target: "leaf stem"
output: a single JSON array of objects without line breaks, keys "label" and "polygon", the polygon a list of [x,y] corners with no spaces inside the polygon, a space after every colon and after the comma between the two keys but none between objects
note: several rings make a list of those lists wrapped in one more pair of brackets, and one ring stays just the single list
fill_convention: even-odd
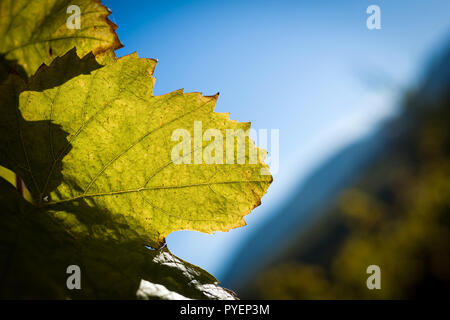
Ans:
[{"label": "leaf stem", "polygon": [[16,174],[16,187],[19,193],[23,198],[24,196],[24,183],[22,179]]}]

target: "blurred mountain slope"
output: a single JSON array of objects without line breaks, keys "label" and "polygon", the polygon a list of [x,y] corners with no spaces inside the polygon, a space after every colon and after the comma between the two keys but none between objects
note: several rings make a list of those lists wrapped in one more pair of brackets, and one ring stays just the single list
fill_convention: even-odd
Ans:
[{"label": "blurred mountain slope", "polygon": [[[323,298],[403,298],[449,296],[450,289],[450,129],[450,47],[432,61],[421,84],[405,95],[402,112],[398,117],[388,122],[376,133],[344,149],[312,174],[289,203],[249,239],[236,256],[224,281],[224,285],[236,290],[242,298],[308,299]],[[372,264],[380,265],[382,273],[382,290],[368,290],[366,286],[366,267]]]},{"label": "blurred mountain slope", "polygon": [[281,209],[267,222],[259,229],[251,235],[231,264],[234,268],[224,278],[223,283],[237,289],[254,271],[254,264],[257,260],[259,269],[278,257],[290,242],[289,239],[301,232],[311,218],[311,214],[322,210],[325,204],[323,199],[328,199],[336,196],[338,192],[354,179],[358,173],[370,164],[387,142],[380,132],[347,147],[326,162],[300,185],[289,203]]}]

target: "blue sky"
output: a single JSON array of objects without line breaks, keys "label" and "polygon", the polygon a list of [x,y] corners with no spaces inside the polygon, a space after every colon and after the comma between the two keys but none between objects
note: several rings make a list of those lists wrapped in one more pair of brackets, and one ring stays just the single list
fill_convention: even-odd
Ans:
[{"label": "blue sky", "polygon": [[[230,118],[240,121],[251,121],[254,129],[280,129],[280,168],[261,205],[246,217],[247,226],[224,233],[220,232],[210,235],[189,231],[173,232],[167,239],[169,247],[174,254],[209,271],[220,279],[227,261],[249,233],[257,228],[289,195],[291,190],[312,170],[334,152],[372,130],[380,120],[394,113],[397,100],[403,89],[415,83],[427,59],[450,36],[450,0],[426,0],[367,1],[363,0],[271,1],[235,0],[219,1],[173,1],[103,0],[113,13],[110,19],[120,27],[116,30],[125,47],[116,53],[121,56],[137,51],[140,57],[157,58],[155,94],[163,94],[180,88],[209,95],[221,92],[216,111],[230,112]],[[381,30],[368,30],[366,26],[366,8],[373,3],[381,8]]]}]

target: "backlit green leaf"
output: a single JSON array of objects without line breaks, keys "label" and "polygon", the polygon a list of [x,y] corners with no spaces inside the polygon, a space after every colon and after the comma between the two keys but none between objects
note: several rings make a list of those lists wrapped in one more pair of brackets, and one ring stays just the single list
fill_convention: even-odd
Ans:
[{"label": "backlit green leaf", "polygon": [[[235,299],[234,294],[218,286],[216,279],[205,271],[176,257],[166,248],[159,250],[148,250],[140,242],[124,242],[97,240],[69,232],[45,210],[37,208],[25,201],[10,184],[0,178],[0,260],[0,298],[55,299],[106,299],[177,299],[181,297],[193,299]],[[81,290],[69,290],[66,285],[67,275],[66,270],[69,265],[78,265],[81,270]]]},{"label": "backlit green leaf", "polygon": [[[172,255],[164,245],[166,235],[177,230],[194,230],[204,232],[224,231],[245,225],[244,216],[257,206],[273,180],[264,161],[266,151],[256,148],[249,136],[250,124],[230,120],[228,114],[213,112],[218,96],[204,96],[200,93],[185,93],[181,90],[160,96],[153,96],[155,60],[139,58],[136,53],[116,60],[113,50],[120,46],[112,24],[106,18],[109,13],[97,0],[60,1],[50,0],[45,2],[0,0],[0,115],[0,176],[6,178],[11,184],[0,178],[0,258],[3,265],[0,298],[117,298],[168,299],[182,298],[235,299],[235,295],[217,285],[217,280],[206,272]],[[83,291],[67,291],[64,269],[71,263],[82,266],[84,274]],[[67,8],[70,4],[81,7],[81,29],[67,29]],[[12,187],[22,179],[25,183],[24,198]]]},{"label": "backlit green leaf", "polygon": [[[246,164],[206,164],[204,156],[201,164],[194,164],[195,148],[204,151],[211,142],[205,141],[197,147],[193,141],[195,121],[201,121],[203,132],[211,128],[216,129],[226,137],[226,129],[249,129],[249,124],[229,120],[227,114],[212,112],[218,96],[205,97],[198,93],[184,93],[180,90],[163,96],[152,96],[154,80],[151,75],[156,64],[155,60],[138,58],[134,53],[85,75],[79,75],[59,86],[47,88],[46,77],[51,73],[41,69],[20,94],[18,101],[19,110],[24,122],[17,121],[18,111],[6,112],[0,130],[17,133],[17,143],[11,142],[1,159],[15,159],[15,170],[25,181],[35,200],[35,204],[53,211],[78,212],[78,219],[88,211],[94,211],[85,217],[95,225],[99,215],[108,217],[97,222],[101,231],[110,235],[110,229],[118,225],[126,226],[118,233],[131,231],[147,239],[149,245],[159,247],[170,232],[178,230],[196,230],[204,232],[225,231],[245,224],[243,217],[259,204],[271,181],[271,176],[261,174],[268,167],[258,159],[256,164],[249,164],[249,150],[244,153]],[[172,155],[173,149],[179,142],[171,139],[173,132],[178,129],[187,130],[192,138],[189,144],[191,151],[183,156],[191,158],[191,164],[177,164]],[[225,157],[226,141],[220,142]],[[51,66],[56,68],[62,60],[58,60]],[[254,144],[247,138],[247,147]],[[70,68],[75,62],[67,60]],[[233,155],[237,156],[237,145]]]},{"label": "backlit green leaf", "polygon": [[[44,1],[22,0],[0,0],[0,54],[1,58],[0,65],[0,74],[8,71],[8,66],[14,68],[16,72],[23,73],[27,76],[31,76],[44,63],[49,65],[55,57],[63,55],[75,46],[81,57],[92,51],[95,55],[112,50],[122,47],[114,31],[116,26],[106,18],[111,13],[97,0],[48,0]],[[80,10],[80,29],[69,29],[67,24],[71,25],[70,18],[75,12],[70,10],[69,6],[77,6]]]}]

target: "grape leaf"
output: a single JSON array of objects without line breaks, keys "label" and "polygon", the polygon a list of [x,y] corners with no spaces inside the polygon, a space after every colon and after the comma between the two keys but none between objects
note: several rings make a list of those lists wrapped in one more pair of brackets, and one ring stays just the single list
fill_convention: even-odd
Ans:
[{"label": "grape leaf", "polygon": [[[203,153],[211,142],[205,141],[197,146],[189,142],[191,152],[173,159],[172,150],[179,141],[171,141],[172,133],[178,129],[187,130],[194,141],[194,121],[202,121],[203,132],[210,128],[217,129],[225,138],[227,129],[248,130],[251,124],[228,120],[228,114],[213,112],[217,96],[204,96],[199,93],[184,93],[180,90],[161,96],[152,96],[154,80],[152,75],[156,60],[138,58],[136,54],[129,55],[87,74],[80,74],[58,86],[48,85],[48,82],[58,82],[57,74],[63,77],[65,73],[51,73],[61,65],[79,70],[91,65],[87,62],[81,67],[76,67],[76,61],[70,61],[70,52],[62,59],[57,59],[50,68],[42,68],[19,93],[18,108],[24,121],[17,121],[18,114],[11,101],[2,101],[2,118],[0,131],[11,140],[0,157],[0,165],[15,165],[11,169],[21,176],[30,190],[36,205],[52,211],[58,216],[62,212],[74,213],[77,219],[88,219],[97,236],[110,236],[113,229],[117,236],[131,237],[135,234],[145,239],[152,247],[160,247],[169,233],[178,230],[195,230],[204,232],[225,231],[245,224],[243,217],[259,204],[271,181],[271,176],[261,174],[268,166],[259,160],[254,164],[249,164],[249,149],[243,155],[247,164],[183,164],[176,161],[185,157],[193,158],[197,148]],[[13,91],[5,84],[0,94]],[[226,138],[218,143],[226,150]],[[253,146],[253,142],[246,137],[247,146]],[[233,154],[237,157],[237,146]],[[264,157],[266,152],[258,150]]]},{"label": "grape leaf", "polygon": [[[141,243],[93,240],[86,234],[72,234],[46,211],[31,205],[21,197],[14,187],[0,177],[0,205],[2,209],[0,216],[0,298],[5,299],[106,299],[178,299],[182,297],[193,299],[235,299],[235,295],[230,291],[217,286],[217,280],[207,272],[176,257],[166,248],[159,250],[148,250]],[[67,275],[65,271],[70,264],[77,264],[81,270],[81,290],[69,290],[66,285]]]},{"label": "grape leaf", "polygon": [[[250,124],[229,120],[228,114],[213,112],[218,95],[206,97],[199,93],[184,93],[180,90],[161,96],[153,96],[155,60],[138,58],[136,53],[116,60],[113,50],[121,45],[114,32],[115,26],[107,20],[108,11],[97,0],[63,1],[47,1],[44,9],[35,2],[0,0],[0,97],[0,175],[15,183],[11,170],[23,179],[27,187],[23,198],[0,177],[0,255],[1,263],[0,296],[8,298],[40,297],[59,298],[125,298],[156,299],[180,298],[235,299],[234,294],[217,286],[217,280],[206,272],[174,256],[163,246],[165,237],[174,230],[195,230],[204,232],[225,231],[245,224],[243,217],[259,204],[272,179],[264,161],[265,151],[257,148],[244,132],[250,128]],[[81,265],[85,274],[82,292],[66,290],[64,269],[69,261]],[[81,7],[83,26],[80,30],[64,27],[67,16],[65,9],[72,3]],[[181,144],[173,134],[181,131],[185,138]],[[190,150],[180,154],[179,145]],[[143,245],[149,245],[159,250],[149,250]],[[251,149],[260,155],[252,158]],[[238,149],[244,141],[245,151]]]},{"label": "grape leaf", "polygon": [[[0,80],[11,67],[25,76],[31,76],[44,63],[49,65],[55,57],[63,55],[75,46],[81,57],[92,51],[95,56],[106,51],[110,52],[122,46],[115,32],[116,26],[106,18],[111,12],[97,0],[48,0],[44,2],[28,0],[0,0],[0,33],[2,41],[0,41]],[[67,9],[74,4],[80,8],[80,29],[69,29],[66,24],[71,12],[67,13]]]}]

